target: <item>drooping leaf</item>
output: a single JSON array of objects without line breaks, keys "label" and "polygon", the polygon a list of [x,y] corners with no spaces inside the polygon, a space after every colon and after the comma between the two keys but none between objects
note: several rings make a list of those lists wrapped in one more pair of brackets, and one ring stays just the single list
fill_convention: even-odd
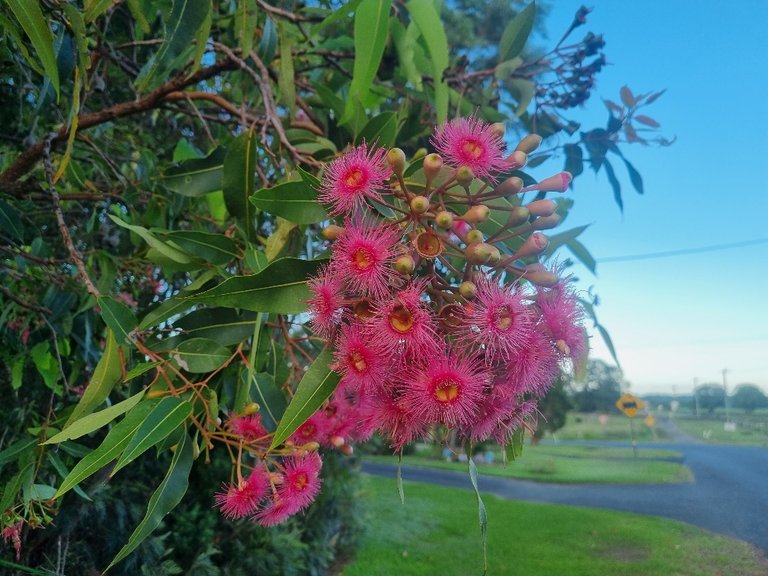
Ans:
[{"label": "drooping leaf", "polygon": [[139,324],[139,329],[144,330],[153,327],[177,315],[183,313],[194,304],[186,300],[174,298],[166,301],[148,312]]},{"label": "drooping leaf", "polygon": [[271,450],[278,446],[292,434],[316,411],[335,389],[341,377],[329,367],[333,357],[330,349],[326,348],[318,356],[303,376],[290,403],[286,409],[276,429],[270,449]]},{"label": "drooping leaf", "polygon": [[[46,457],[62,479],[66,478],[69,475],[70,471],[55,451],[50,450],[46,452]],[[73,489],[80,497],[90,502],[93,500],[78,486],[74,486]]]},{"label": "drooping leaf", "polygon": [[432,0],[410,0],[406,5],[408,11],[423,37],[427,47],[432,66],[436,116],[439,124],[447,119],[449,96],[448,86],[443,79],[444,70],[449,66],[449,55],[447,38],[438,13]]},{"label": "drooping leaf", "polygon": [[182,162],[178,165],[168,169],[160,180],[164,185],[173,191],[184,196],[196,197],[222,189],[222,176],[224,159],[226,152],[223,148],[219,147],[204,158],[193,158]]},{"label": "drooping leaf", "polygon": [[499,62],[503,62],[509,60],[518,56],[522,51],[533,28],[536,14],[535,2],[531,2],[508,23],[503,32],[499,44]]},{"label": "drooping leaf", "polygon": [[309,276],[316,273],[323,261],[309,261],[296,258],[282,258],[273,262],[259,273],[248,276],[236,276],[226,280],[214,288],[194,295],[182,298],[193,303],[199,303],[271,313],[284,314],[294,314],[302,312],[306,309],[306,301],[311,297],[305,282]]},{"label": "drooping leaf", "polygon": [[551,256],[560,247],[566,244],[577,237],[587,229],[590,225],[582,225],[554,235],[548,236],[549,242],[545,251],[546,256]]},{"label": "drooping leaf", "polygon": [[66,422],[65,427],[75,422],[84,416],[90,414],[93,410],[104,402],[120,379],[122,374],[122,365],[119,352],[119,347],[112,331],[108,329],[105,349],[98,363],[82,397]]},{"label": "drooping leaf", "polygon": [[355,56],[353,67],[353,75],[349,90],[349,97],[341,122],[347,124],[354,116],[355,104],[365,105],[382,59],[388,33],[391,0],[362,0],[355,11],[354,30]]},{"label": "drooping leaf", "polygon": [[20,215],[13,207],[2,200],[0,200],[0,234],[8,236],[16,240],[23,241],[24,229]]},{"label": "drooping leaf", "polygon": [[140,0],[127,0],[126,3],[130,12],[143,34],[149,34],[150,30],[150,26],[145,14],[144,14],[140,5]]},{"label": "drooping leaf", "polygon": [[278,84],[280,91],[280,101],[289,109],[291,119],[295,116],[296,102],[296,89],[294,75],[294,65],[292,51],[293,41],[288,31],[289,27],[282,24],[282,22],[278,24],[278,33],[280,41],[280,52]]},{"label": "drooping leaf", "polygon": [[340,7],[333,11],[322,21],[314,26],[312,30],[312,34],[316,34],[324,28],[343,19],[348,18],[354,14],[362,0],[350,0]]},{"label": "drooping leaf", "polygon": [[617,177],[616,178],[615,172],[610,162],[606,158],[603,163],[609,182],[612,188],[615,200],[621,211],[623,212],[623,201],[621,193],[621,187]]},{"label": "drooping leaf", "polygon": [[254,212],[249,200],[255,189],[256,139],[254,130],[252,129],[241,134],[229,145],[224,161],[223,186],[225,203],[230,214],[239,220],[248,237],[253,237],[253,218]]},{"label": "drooping leaf", "polygon": [[192,404],[175,397],[169,396],[162,399],[147,416],[130,439],[110,475],[114,476],[119,470],[134,460],[150,448],[163,440],[182,425],[192,411]]},{"label": "drooping leaf", "polygon": [[123,344],[132,342],[133,338],[132,333],[135,329],[137,325],[137,321],[133,313],[127,305],[110,297],[101,296],[96,299],[101,311],[102,319],[112,331],[118,343]]},{"label": "drooping leaf", "polygon": [[211,9],[211,0],[173,0],[171,12],[166,27],[165,40],[158,51],[154,54],[140,72],[136,82],[137,87],[140,92],[145,91],[153,82],[160,71],[164,71],[179,56],[191,46],[198,30],[204,23]]},{"label": "drooping leaf", "polygon": [[84,5],[84,18],[87,23],[90,23],[107,11],[112,6],[112,0],[85,0]]},{"label": "drooping leaf", "polygon": [[637,170],[628,160],[624,159],[624,162],[630,177],[631,182],[638,194],[644,194],[644,189],[643,182],[641,174]]},{"label": "drooping leaf", "polygon": [[657,121],[650,117],[645,115],[637,115],[633,118],[642,124],[649,126],[653,128],[659,128],[660,124]]},{"label": "drooping leaf", "polygon": [[173,323],[174,330],[180,330],[181,334],[160,340],[151,346],[153,350],[168,350],[175,347],[183,340],[193,338],[204,338],[212,340],[222,346],[227,346],[238,344],[244,340],[252,333],[257,317],[257,313],[246,311],[241,312],[230,308],[201,308],[186,315]]},{"label": "drooping leaf", "polygon": [[208,14],[205,18],[195,34],[195,50],[191,72],[194,73],[199,70],[203,62],[203,58],[208,47],[208,42],[213,21],[212,16],[212,9],[209,8]]},{"label": "drooping leaf", "polygon": [[395,145],[398,129],[398,113],[389,111],[380,114],[370,120],[362,130],[356,139],[358,143],[364,141],[369,144],[374,144],[380,147],[391,147]]},{"label": "drooping leaf", "polygon": [[633,108],[636,104],[636,100],[630,88],[625,84],[620,90],[621,99],[625,106],[629,108]]},{"label": "drooping leaf", "polygon": [[38,1],[22,0],[4,0],[11,10],[24,31],[28,36],[41,63],[46,75],[58,98],[60,89],[60,84],[58,68],[53,46],[54,40],[53,35]]},{"label": "drooping leaf", "polygon": [[129,224],[112,214],[109,214],[110,219],[118,225],[131,231],[138,235],[153,249],[172,261],[182,264],[190,264],[193,260],[191,256],[178,248],[160,240],[151,232],[147,229],[141,226]]},{"label": "drooping leaf", "polygon": [[[272,375],[267,373],[263,373],[254,374],[251,398],[260,405],[260,412],[263,424],[267,430],[271,432],[276,430],[278,423],[285,412],[286,404],[286,400],[285,395],[279,386],[276,384]],[[247,377],[247,373],[243,372],[243,377]]]},{"label": "drooping leaf", "polygon": [[565,144],[563,147],[566,158],[564,170],[570,172],[574,178],[583,173],[584,166],[583,161],[583,152],[580,145],[576,144]]},{"label": "drooping leaf", "polygon": [[600,324],[596,322],[595,326],[599,332],[615,363],[620,368],[620,363],[618,359],[614,345],[610,336],[607,330]]},{"label": "drooping leaf", "polygon": [[278,39],[277,26],[272,18],[268,14],[263,25],[261,38],[258,49],[258,56],[265,62],[271,62],[276,54]]},{"label": "drooping leaf", "polygon": [[140,402],[144,395],[144,390],[114,405],[97,412],[89,414],[75,421],[66,427],[62,431],[43,442],[43,444],[55,444],[63,442],[67,440],[73,440],[83,436],[101,428],[111,422],[116,418],[127,412]]},{"label": "drooping leaf", "polygon": [[126,383],[138,377],[155,368],[162,363],[158,361],[156,362],[145,362],[137,364],[136,366],[126,373],[122,381]]},{"label": "drooping leaf", "polygon": [[241,52],[244,58],[247,57],[253,47],[258,18],[256,0],[240,0],[237,4],[235,16],[235,32]]},{"label": "drooping leaf", "polygon": [[297,224],[307,224],[319,222],[328,219],[328,215],[324,208],[317,200],[317,191],[304,181],[293,181],[280,184],[271,188],[263,188],[254,193],[249,200],[256,206],[265,211],[283,218]]},{"label": "drooping leaf", "polygon": [[178,230],[163,234],[163,239],[170,242],[183,250],[215,265],[222,266],[233,260],[238,254],[236,241],[222,234],[188,230]]},{"label": "drooping leaf", "polygon": [[107,570],[125,558],[132,552],[157,528],[164,517],[177,506],[187,491],[189,475],[193,462],[192,442],[184,432],[181,437],[181,441],[176,447],[174,455],[167,473],[160,485],[150,498],[145,516],[130,537],[127,543],[118,553],[107,568]]},{"label": "drooping leaf", "polygon": [[172,357],[185,371],[193,373],[206,373],[214,371],[230,358],[231,354],[227,348],[217,343],[216,341],[204,338],[193,338],[182,342],[171,352]]},{"label": "drooping leaf", "polygon": [[594,258],[583,243],[575,239],[572,239],[565,244],[574,255],[580,261],[594,274],[596,274],[596,262]]},{"label": "drooping leaf", "polygon": [[536,86],[532,81],[522,78],[513,78],[505,83],[505,85],[517,102],[515,109],[515,114],[518,116],[522,116],[527,110],[534,97]]},{"label": "drooping leaf", "polygon": [[520,457],[523,453],[525,438],[525,429],[521,427],[516,430],[509,441],[504,447],[505,449],[504,454],[506,461],[514,461]]},{"label": "drooping leaf", "polygon": [[159,399],[150,399],[139,403],[127,414],[125,418],[111,429],[101,444],[77,463],[70,473],[63,481],[56,494],[56,498],[60,497],[81,482],[116,459],[128,444],[154,407],[159,403]]},{"label": "drooping leaf", "polygon": [[9,462],[13,461],[21,454],[29,450],[33,450],[37,444],[37,439],[22,439],[15,442],[0,452],[0,468]]},{"label": "drooping leaf", "polygon": [[479,490],[477,479],[477,469],[474,461],[470,453],[468,460],[469,473],[471,482],[475,493],[478,506],[479,522],[481,533],[483,556],[483,575],[487,574],[487,512]]}]

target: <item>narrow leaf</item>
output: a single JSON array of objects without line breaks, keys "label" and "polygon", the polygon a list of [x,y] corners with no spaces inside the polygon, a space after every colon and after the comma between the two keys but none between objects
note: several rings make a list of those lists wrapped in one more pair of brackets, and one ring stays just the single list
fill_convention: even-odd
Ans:
[{"label": "narrow leaf", "polygon": [[448,87],[443,78],[444,71],[449,66],[449,55],[447,37],[439,15],[432,0],[410,0],[406,6],[414,22],[423,36],[432,64],[433,86],[434,86],[436,115],[438,123],[444,122],[447,118],[448,111],[449,95]]},{"label": "narrow leaf", "polygon": [[24,31],[29,38],[42,65],[47,77],[50,81],[58,98],[60,87],[58,68],[53,47],[53,34],[37,0],[5,0]]},{"label": "narrow leaf", "polygon": [[108,329],[105,349],[96,367],[88,385],[83,395],[64,426],[68,426],[91,412],[105,401],[115,386],[120,380],[122,373],[122,363],[119,352],[119,347],[112,331]]},{"label": "narrow leaf", "polygon": [[614,361],[618,367],[620,367],[620,363],[618,359],[614,345],[610,336],[607,330],[600,324],[596,323],[595,327],[596,327],[600,334]]},{"label": "narrow leaf", "polygon": [[625,106],[629,108],[633,108],[636,104],[636,100],[630,88],[626,85],[620,89],[620,95],[621,99]]},{"label": "narrow leaf", "polygon": [[478,506],[479,520],[482,541],[483,555],[483,565],[484,563],[483,575],[487,574],[487,512],[479,490],[477,479],[477,469],[470,453],[469,455],[468,462],[470,479],[475,493]]},{"label": "narrow leaf", "polygon": [[259,273],[248,276],[236,276],[226,280],[214,288],[182,299],[192,303],[201,303],[262,312],[284,314],[296,314],[306,310],[306,301],[311,297],[306,282],[309,276],[316,273],[323,261],[309,261],[296,258],[282,258],[273,262]]},{"label": "narrow leaf", "polygon": [[502,34],[499,44],[499,62],[503,62],[509,60],[518,56],[522,51],[533,28],[536,14],[536,9],[535,2],[531,2],[508,23]]},{"label": "narrow leaf", "polygon": [[229,146],[224,161],[223,186],[225,203],[230,214],[239,220],[248,237],[253,237],[253,211],[249,199],[255,189],[256,140],[255,134],[253,129],[239,135]]},{"label": "narrow leaf", "polygon": [[582,174],[584,169],[583,156],[583,152],[581,146],[578,144],[565,144],[563,148],[566,156],[564,170],[570,172],[574,178]]},{"label": "narrow leaf", "polygon": [[43,445],[60,443],[69,440],[73,440],[99,429],[113,421],[117,417],[127,412],[140,402],[144,395],[143,390],[133,396],[110,407],[94,413],[87,415],[68,426],[62,431],[43,442]]},{"label": "narrow leaf", "polygon": [[192,158],[168,169],[159,181],[173,191],[184,196],[197,197],[210,192],[214,192],[222,189],[222,177],[225,148],[219,147],[204,158]]},{"label": "narrow leaf", "polygon": [[0,233],[9,236],[14,239],[19,241],[23,241],[24,229],[20,215],[13,207],[2,200],[0,200]]},{"label": "narrow leaf", "polygon": [[546,255],[550,256],[560,247],[566,244],[577,237],[587,229],[590,225],[582,225],[554,235],[549,236],[549,243],[545,252]]},{"label": "narrow leaf", "polygon": [[137,321],[133,313],[127,305],[112,298],[101,296],[97,298],[98,305],[101,310],[102,319],[113,332],[118,343],[122,344],[129,343],[133,340],[132,333],[137,325]]},{"label": "narrow leaf", "polygon": [[596,274],[596,262],[594,258],[583,243],[575,239],[571,239],[565,244],[572,253],[594,274]]},{"label": "narrow leaf", "polygon": [[209,8],[208,13],[199,28],[195,34],[195,49],[191,73],[194,73],[198,71],[202,65],[203,58],[208,47],[208,42],[212,24],[212,9]]},{"label": "narrow leaf", "polygon": [[138,235],[152,248],[158,251],[159,253],[173,261],[182,264],[188,264],[193,261],[191,256],[183,251],[160,240],[151,232],[147,229],[141,226],[129,224],[113,215],[109,214],[111,220],[120,226],[134,232]]},{"label": "narrow leaf", "polygon": [[34,450],[37,444],[37,439],[21,439],[6,448],[0,452],[0,467],[1,467],[9,462],[14,460],[21,454],[29,450]]},{"label": "narrow leaf", "polygon": [[[280,387],[276,384],[272,375],[267,373],[262,372],[254,375],[251,397],[260,405],[261,409],[260,413],[262,418],[262,423],[268,431],[273,431],[277,429],[278,424],[286,409],[286,398]],[[247,378],[247,372],[243,375]]]},{"label": "narrow leaf", "polygon": [[153,327],[174,317],[182,313],[192,306],[192,303],[186,300],[180,300],[175,298],[166,301],[150,311],[146,315],[139,324],[139,329],[144,330]]},{"label": "narrow leaf", "polygon": [[223,346],[212,340],[204,338],[192,338],[183,342],[177,346],[175,350],[171,351],[172,358],[186,371],[192,373],[206,373],[211,372],[217,369],[230,358],[231,354],[229,350]]},{"label": "narrow leaf", "polygon": [[235,32],[243,57],[246,58],[252,49],[257,23],[258,14],[257,9],[256,0],[239,0],[237,4],[237,10],[235,16]]},{"label": "narrow leaf", "polygon": [[294,65],[292,51],[293,41],[288,31],[288,27],[281,22],[278,22],[278,31],[280,42],[280,51],[278,84],[280,91],[280,100],[289,110],[291,119],[295,116],[296,102],[296,89],[294,75]]},{"label": "narrow leaf", "polygon": [[83,458],[63,481],[55,496],[57,499],[78,484],[117,458],[124,449],[140,427],[152,409],[158,404],[158,400],[152,399],[140,403],[130,411],[124,419],[113,427],[99,446]]},{"label": "narrow leaf", "polygon": [[112,0],[86,0],[84,4],[85,8],[84,16],[86,22],[90,23],[107,11],[112,4]]},{"label": "narrow leaf", "polygon": [[642,176],[628,160],[624,159],[624,162],[630,177],[630,179],[634,187],[638,194],[644,194],[644,188],[643,183]]},{"label": "narrow leaf", "polygon": [[633,117],[636,121],[653,128],[659,128],[660,124],[657,121],[650,117],[645,115],[638,115]]},{"label": "narrow leaf", "polygon": [[193,463],[192,443],[185,432],[180,442],[176,447],[174,455],[167,473],[160,485],[150,498],[145,516],[130,537],[127,543],[118,553],[107,568],[107,570],[125,558],[132,552],[157,528],[164,517],[177,506],[187,491],[189,474]]},{"label": "narrow leaf", "polygon": [[328,215],[323,206],[317,202],[317,191],[304,181],[292,181],[279,184],[271,188],[263,188],[254,193],[250,198],[251,202],[260,209],[283,218],[297,224],[309,224],[318,222],[328,219]]},{"label": "narrow leaf", "polygon": [[147,450],[164,439],[181,426],[192,412],[192,404],[175,397],[168,396],[162,399],[146,417],[128,443],[110,475],[113,476],[122,468],[133,461]]},{"label": "narrow leaf", "polygon": [[270,450],[274,449],[292,434],[316,411],[335,389],[341,377],[338,373],[331,370],[329,366],[332,361],[332,351],[327,348],[322,351],[309,368],[300,382],[290,403],[286,409],[274,435]]},{"label": "narrow leaf", "polygon": [[317,33],[324,28],[343,19],[351,17],[355,12],[362,0],[350,0],[341,7],[335,10],[331,11],[329,15],[322,21],[314,26],[312,30],[313,35]]},{"label": "narrow leaf", "polygon": [[215,265],[223,266],[238,256],[237,245],[234,239],[224,235],[198,231],[181,230],[169,232],[163,235],[163,239],[171,242],[186,252],[194,255]]},{"label": "narrow leaf", "polygon": [[623,212],[623,201],[621,193],[621,187],[614,170],[612,166],[608,160],[604,158],[603,165],[605,168],[606,174],[613,190],[614,198],[621,211]]},{"label": "narrow leaf", "polygon": [[398,112],[384,112],[371,119],[361,131],[356,140],[359,142],[363,141],[383,147],[390,147],[394,146],[398,130]]}]

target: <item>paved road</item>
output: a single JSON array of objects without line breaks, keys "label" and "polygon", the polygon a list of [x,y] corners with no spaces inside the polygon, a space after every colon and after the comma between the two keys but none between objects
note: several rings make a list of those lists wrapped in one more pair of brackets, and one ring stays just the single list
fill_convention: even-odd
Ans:
[{"label": "paved road", "polygon": [[[643,445],[681,451],[684,455],[684,462],[691,470],[695,479],[693,483],[672,485],[565,485],[547,484],[485,476],[479,478],[480,489],[504,498],[611,509],[664,517],[686,522],[716,532],[745,540],[768,552],[768,449],[757,447],[707,445],[689,441]],[[471,489],[468,475],[464,473],[402,466],[403,479],[460,488]],[[365,462],[362,471],[374,475],[395,477],[396,466]]]}]

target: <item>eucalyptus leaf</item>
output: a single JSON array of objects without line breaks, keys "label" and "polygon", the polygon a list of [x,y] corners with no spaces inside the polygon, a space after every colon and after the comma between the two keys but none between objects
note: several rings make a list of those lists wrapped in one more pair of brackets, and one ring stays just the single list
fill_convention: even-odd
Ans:
[{"label": "eucalyptus leaf", "polygon": [[499,44],[499,62],[503,62],[509,60],[518,56],[522,51],[533,28],[536,14],[536,9],[535,2],[531,2],[508,23],[502,34]]},{"label": "eucalyptus leaf", "polygon": [[270,188],[263,188],[254,193],[250,198],[251,203],[263,210],[297,224],[309,224],[318,222],[328,219],[328,215],[323,206],[317,202],[317,192],[311,185],[304,181],[289,181]]},{"label": "eucalyptus leaf", "polygon": [[60,89],[59,72],[53,45],[54,39],[47,20],[44,16],[38,1],[22,0],[4,0],[29,38],[46,74],[58,98]]},{"label": "eucalyptus leaf", "polygon": [[122,362],[119,351],[119,347],[112,331],[108,329],[106,339],[105,349],[81,398],[66,422],[65,427],[89,414],[105,401],[122,376]]},{"label": "eucalyptus leaf", "polygon": [[449,63],[448,43],[444,28],[440,22],[440,17],[432,0],[410,0],[406,5],[407,9],[416,25],[424,38],[432,65],[432,70],[436,115],[439,124],[447,119],[449,98],[448,86],[443,79],[443,74]]},{"label": "eucalyptus leaf", "polygon": [[230,358],[231,352],[225,347],[212,340],[204,338],[193,338],[180,343],[171,353],[171,357],[186,371],[192,373],[206,373],[211,372],[217,369]]}]

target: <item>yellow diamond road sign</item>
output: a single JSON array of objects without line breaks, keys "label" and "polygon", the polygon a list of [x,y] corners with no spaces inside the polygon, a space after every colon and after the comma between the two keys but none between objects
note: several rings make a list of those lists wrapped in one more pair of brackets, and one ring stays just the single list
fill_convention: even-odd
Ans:
[{"label": "yellow diamond road sign", "polygon": [[642,400],[630,394],[624,394],[617,400],[616,404],[617,408],[630,418],[635,417],[639,411],[645,407],[645,402]]}]

